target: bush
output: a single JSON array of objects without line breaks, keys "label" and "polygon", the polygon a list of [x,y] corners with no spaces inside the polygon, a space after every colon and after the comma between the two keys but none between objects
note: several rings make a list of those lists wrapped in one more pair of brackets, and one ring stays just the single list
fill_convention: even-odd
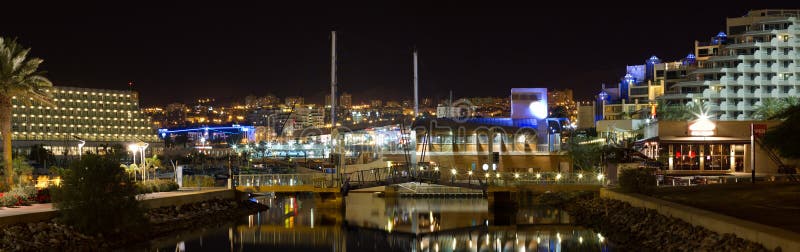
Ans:
[{"label": "bush", "polygon": [[83,155],[81,160],[70,165],[69,169],[65,171],[61,188],[54,188],[52,192],[54,207],[60,210],[61,221],[72,226],[86,234],[116,234],[140,231],[148,222],[144,216],[144,211],[136,197],[136,187],[117,161],[104,157],[92,154]]},{"label": "bush", "polygon": [[2,193],[4,194],[0,194],[0,206],[7,207],[11,207],[16,205],[17,200],[16,196],[10,193]]},{"label": "bush", "polygon": [[191,176],[184,176],[182,182],[182,186],[187,187],[211,187],[215,186],[216,182],[214,178],[210,176],[198,175],[193,175]]},{"label": "bush", "polygon": [[174,191],[178,189],[178,186],[176,182],[171,180],[154,179],[156,180],[149,180],[145,182],[137,182],[136,185],[138,194],[150,193],[157,192],[161,192]]},{"label": "bush", "polygon": [[29,205],[35,201],[36,195],[36,189],[32,186],[15,186],[10,192],[0,193],[0,206],[11,207],[18,206],[22,206]]},{"label": "bush", "polygon": [[49,188],[45,188],[37,191],[34,200],[38,203],[47,203],[51,202],[51,197],[50,190]]},{"label": "bush", "polygon": [[657,186],[656,178],[655,173],[655,169],[651,168],[639,168],[635,169],[627,169],[623,170],[619,177],[619,184],[621,188],[624,192],[640,193],[645,194],[650,194],[654,192]]}]

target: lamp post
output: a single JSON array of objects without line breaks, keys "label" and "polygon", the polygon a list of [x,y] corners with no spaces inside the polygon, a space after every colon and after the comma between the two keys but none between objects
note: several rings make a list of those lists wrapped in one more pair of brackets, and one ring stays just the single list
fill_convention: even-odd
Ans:
[{"label": "lamp post", "polygon": [[82,148],[85,144],[85,140],[84,140],[81,138],[74,135],[71,137],[73,137],[79,141],[78,146],[79,161],[81,158],[82,160]]},{"label": "lamp post", "polygon": [[138,151],[138,147],[135,144],[131,144],[128,146],[128,150],[131,151],[133,160],[132,164],[136,164],[136,152]]},{"label": "lamp post", "polygon": [[138,149],[139,147],[141,158],[141,167],[143,171],[143,180],[146,180],[147,178],[147,174],[145,154],[146,149],[149,145],[149,144],[144,142],[141,142],[137,143],[137,145]]}]

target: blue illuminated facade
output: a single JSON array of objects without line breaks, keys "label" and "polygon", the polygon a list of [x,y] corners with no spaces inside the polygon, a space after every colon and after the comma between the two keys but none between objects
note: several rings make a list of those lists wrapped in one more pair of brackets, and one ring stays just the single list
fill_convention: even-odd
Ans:
[{"label": "blue illuminated facade", "polygon": [[646,62],[646,79],[648,80],[652,80],[654,76],[653,77],[654,72],[654,68],[656,64],[660,64],[662,62],[661,61],[657,56],[653,55]]},{"label": "blue illuminated facade", "polygon": [[696,55],[692,53],[690,53],[683,59],[682,64],[686,66],[693,65],[696,63]]},{"label": "blue illuminated facade", "polygon": [[206,126],[191,128],[163,128],[158,130],[158,134],[159,138],[164,139],[168,138],[173,139],[178,135],[186,135],[190,141],[201,141],[206,142],[223,141],[232,135],[240,135],[249,142],[255,141],[255,130],[254,126],[250,126],[234,124],[229,126]]},{"label": "blue illuminated facade", "polygon": [[721,31],[714,37],[713,36],[711,43],[715,45],[725,43],[727,40],[727,34]]}]

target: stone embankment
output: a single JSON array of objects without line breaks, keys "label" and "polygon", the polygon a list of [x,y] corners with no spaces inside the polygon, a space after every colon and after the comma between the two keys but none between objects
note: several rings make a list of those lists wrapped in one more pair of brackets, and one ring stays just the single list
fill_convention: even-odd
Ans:
[{"label": "stone embankment", "polygon": [[247,201],[239,201],[215,199],[181,206],[172,206],[156,208],[148,210],[145,215],[149,220],[149,228],[142,232],[123,232],[124,235],[117,237],[104,237],[100,235],[95,236],[82,234],[70,227],[53,220],[41,222],[20,224],[2,227],[0,242],[0,251],[89,251],[108,250],[134,243],[148,240],[152,238],[183,230],[211,225],[266,210],[267,206]]},{"label": "stone embankment", "polygon": [[761,245],[739,238],[732,234],[720,234],[699,226],[695,226],[679,219],[665,216],[660,214],[654,210],[634,207],[627,203],[620,201],[593,197],[572,201],[566,204],[566,209],[574,219],[576,224],[593,228],[614,243],[615,247],[624,250],[641,251],[769,251]]}]

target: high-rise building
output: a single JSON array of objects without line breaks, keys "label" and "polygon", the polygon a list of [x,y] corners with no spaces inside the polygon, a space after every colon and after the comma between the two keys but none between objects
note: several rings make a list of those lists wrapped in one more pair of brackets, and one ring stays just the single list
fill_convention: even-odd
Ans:
[{"label": "high-rise building", "polygon": [[352,98],[351,94],[345,92],[340,96],[339,100],[340,104],[338,104],[338,106],[346,108],[348,108],[352,107]]},{"label": "high-rise building", "polygon": [[285,100],[284,104],[289,107],[297,105],[303,105],[304,103],[304,99],[303,97],[293,96],[289,96],[291,97],[286,97]]},{"label": "high-rise building", "polygon": [[188,107],[184,104],[178,103],[172,103],[166,106],[166,121],[164,127],[168,127],[172,126],[183,125],[187,120],[187,112],[189,112]]},{"label": "high-rise building", "polygon": [[577,102],[577,118],[576,127],[579,129],[586,129],[595,127],[595,102]]},{"label": "high-rise building", "polygon": [[660,98],[671,104],[682,104],[701,101],[706,105],[710,119],[723,120],[749,120],[754,119],[753,111],[766,99],[792,97],[800,96],[800,40],[800,10],[788,10],[766,9],[749,11],[744,17],[727,18],[727,34],[720,34],[711,41],[719,44],[717,54],[709,56],[708,60],[699,64],[698,69],[689,73],[690,80],[676,84],[675,94]]},{"label": "high-rise building", "polygon": [[382,107],[383,103],[383,101],[378,99],[375,99],[370,101],[370,104],[372,108],[378,108]]},{"label": "high-rise building", "polygon": [[157,135],[157,131],[153,128],[149,118],[142,113],[139,108],[138,93],[125,90],[113,90],[56,86],[47,90],[53,97],[53,106],[33,102],[29,106],[16,97],[12,97],[12,130],[13,147],[24,149],[39,143],[57,155],[78,155],[78,141],[83,140],[86,144],[81,148],[83,152],[103,153],[110,147],[120,145],[125,149],[115,151],[125,151],[128,145],[132,143],[143,142],[149,143],[150,148],[146,151],[160,151],[162,144]]}]

